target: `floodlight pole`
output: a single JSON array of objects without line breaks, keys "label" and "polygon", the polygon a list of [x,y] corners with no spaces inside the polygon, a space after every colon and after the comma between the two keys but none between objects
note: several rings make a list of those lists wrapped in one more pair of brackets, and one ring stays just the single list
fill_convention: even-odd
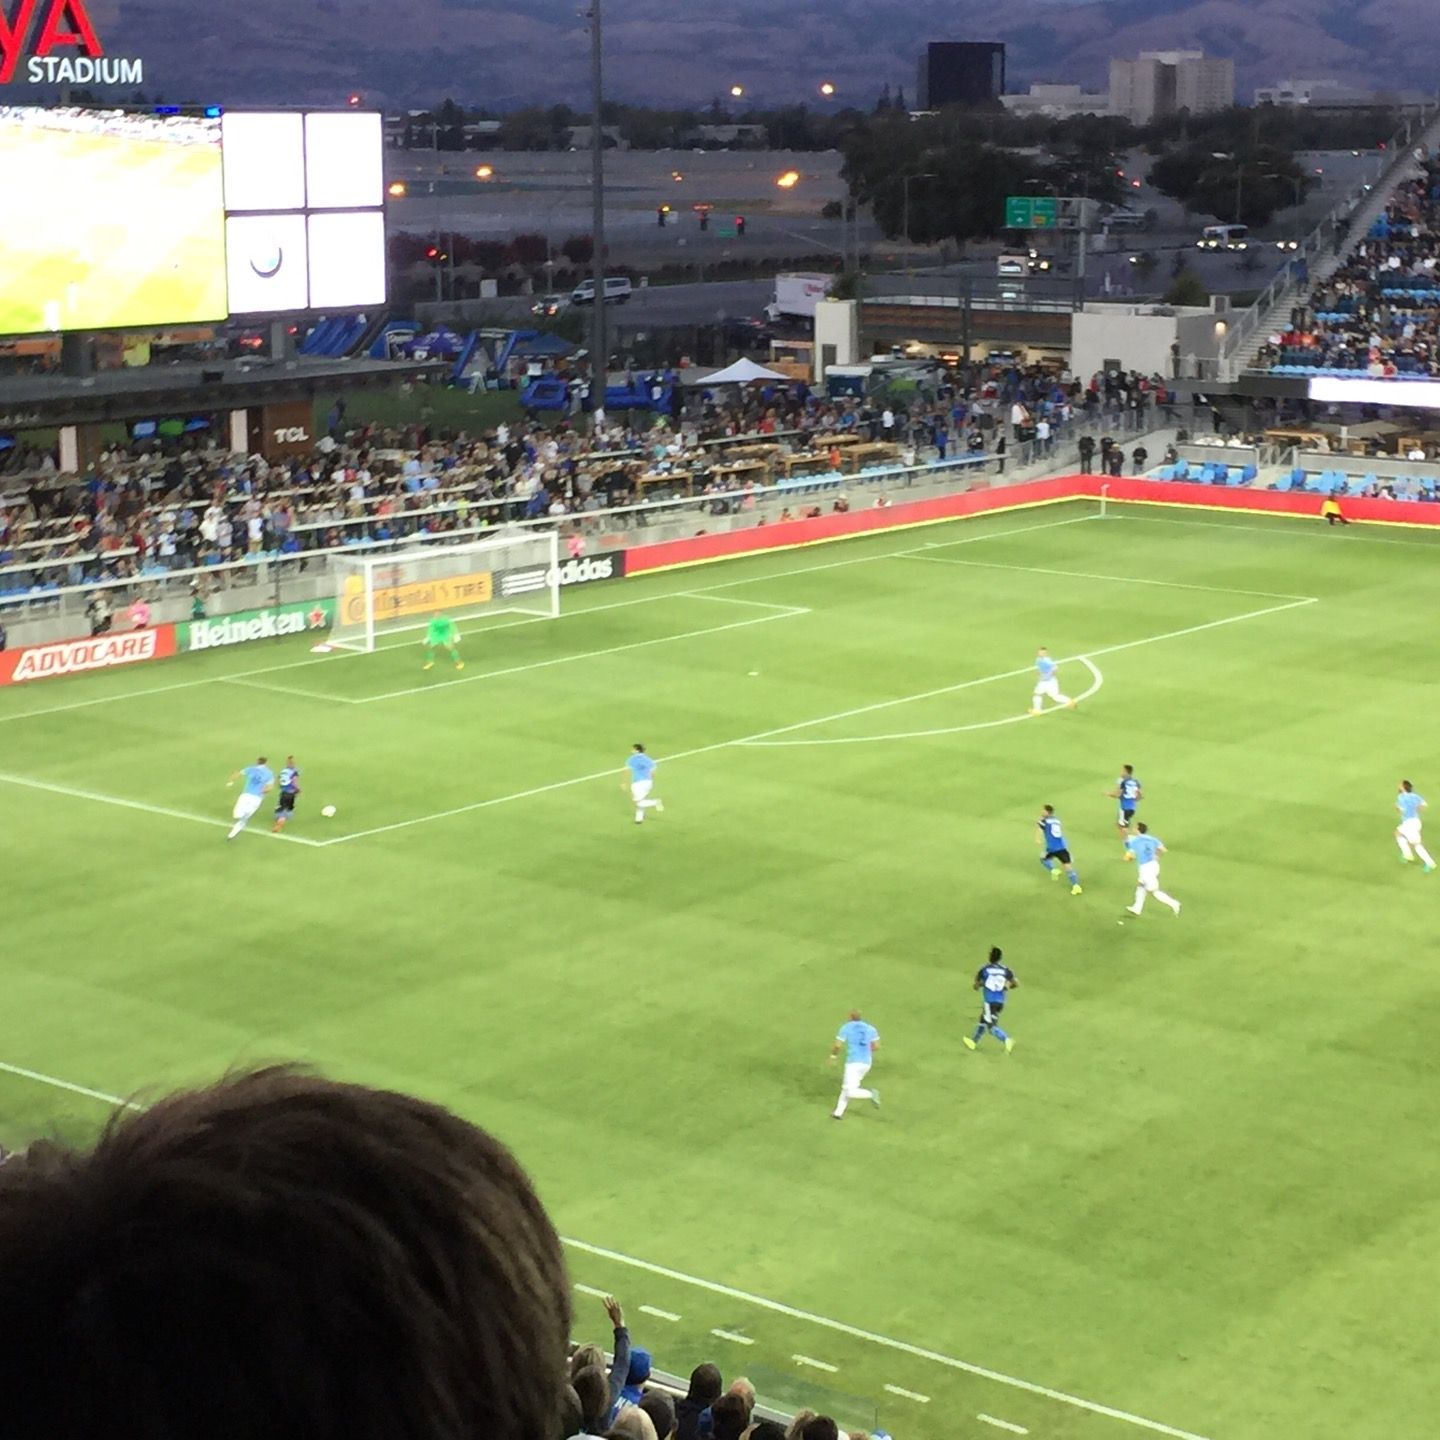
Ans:
[{"label": "floodlight pole", "polygon": [[608,346],[604,286],[606,262],[602,109],[603,92],[602,73],[602,33],[601,0],[590,0],[591,58],[592,242],[592,274],[594,290],[591,330],[591,413],[604,408],[608,379]]}]

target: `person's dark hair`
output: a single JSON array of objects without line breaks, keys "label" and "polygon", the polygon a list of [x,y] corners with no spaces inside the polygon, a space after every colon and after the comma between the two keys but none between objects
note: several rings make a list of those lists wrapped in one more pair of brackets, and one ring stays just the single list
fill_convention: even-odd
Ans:
[{"label": "person's dark hair", "polygon": [[750,1432],[749,1440],[785,1440],[786,1434],[785,1428],[776,1421],[766,1419],[762,1419],[755,1422]]},{"label": "person's dark hair", "polygon": [[655,1428],[658,1440],[668,1440],[677,1430],[677,1414],[675,1404],[671,1396],[662,1389],[647,1389],[642,1394],[639,1405],[650,1417]]},{"label": "person's dark hair", "polygon": [[584,1419],[580,1399],[573,1385],[566,1383],[561,1387],[558,1424],[555,1433],[557,1440],[567,1440],[581,1431]]},{"label": "person's dark hair", "polygon": [[718,1367],[712,1363],[703,1363],[693,1369],[690,1378],[687,1398],[703,1401],[708,1404],[719,1398],[723,1387],[722,1375]]},{"label": "person's dark hair", "polygon": [[830,1416],[818,1415],[807,1422],[800,1432],[799,1440],[838,1440],[839,1432],[836,1422]]},{"label": "person's dark hair", "polygon": [[612,1405],[607,1374],[598,1367],[586,1367],[572,1376],[572,1384],[580,1403],[583,1425],[586,1432],[600,1433],[607,1423]]},{"label": "person's dark hair", "polygon": [[1136,828],[1139,834],[1148,834],[1148,825],[1144,822],[1137,822]]},{"label": "person's dark hair", "polygon": [[749,1424],[749,1412],[742,1397],[733,1393],[726,1393],[715,1400],[711,1407],[713,1440],[738,1440]]},{"label": "person's dark hair", "polygon": [[999,963],[1003,957],[1002,947],[992,946],[989,951],[989,959],[990,963]]},{"label": "person's dark hair", "polygon": [[0,1283],[7,1300],[0,1323],[0,1381],[6,1436],[19,1440],[83,1440],[106,1432],[172,1440],[473,1440],[474,1436],[550,1440],[557,1428],[570,1322],[569,1289],[558,1239],[527,1177],[509,1151],[487,1133],[428,1101],[275,1068],[237,1076],[115,1116],[90,1151],[38,1144],[0,1168]]}]

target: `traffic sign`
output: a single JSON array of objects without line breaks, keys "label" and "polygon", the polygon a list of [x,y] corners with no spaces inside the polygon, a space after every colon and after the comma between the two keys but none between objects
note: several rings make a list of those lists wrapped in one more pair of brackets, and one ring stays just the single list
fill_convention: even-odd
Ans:
[{"label": "traffic sign", "polygon": [[1056,229],[1059,205],[1055,196],[1007,196],[1005,204],[1005,228],[1021,230]]}]

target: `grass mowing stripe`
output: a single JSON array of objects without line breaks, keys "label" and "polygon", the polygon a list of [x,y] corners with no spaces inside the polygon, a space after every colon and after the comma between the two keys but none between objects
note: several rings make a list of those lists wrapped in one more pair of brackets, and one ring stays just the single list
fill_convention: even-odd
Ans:
[{"label": "grass mowing stripe", "polygon": [[[790,1318],[1007,1386],[1178,1440],[1207,1440],[1198,1434],[947,1355],[716,1282],[562,1235],[562,1244],[580,1252],[649,1273]],[[721,1338],[744,1339],[729,1333]]]}]

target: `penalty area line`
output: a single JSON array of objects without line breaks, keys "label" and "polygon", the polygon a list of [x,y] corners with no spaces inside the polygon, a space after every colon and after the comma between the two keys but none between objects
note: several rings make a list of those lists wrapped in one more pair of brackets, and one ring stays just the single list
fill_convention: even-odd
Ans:
[{"label": "penalty area line", "polygon": [[[207,826],[229,829],[232,822],[228,820],[54,783],[0,771],[0,783],[81,800],[98,803]],[[255,834],[267,839],[316,848],[328,843],[283,832],[277,833],[267,830],[250,831],[248,827],[241,834]]]}]

